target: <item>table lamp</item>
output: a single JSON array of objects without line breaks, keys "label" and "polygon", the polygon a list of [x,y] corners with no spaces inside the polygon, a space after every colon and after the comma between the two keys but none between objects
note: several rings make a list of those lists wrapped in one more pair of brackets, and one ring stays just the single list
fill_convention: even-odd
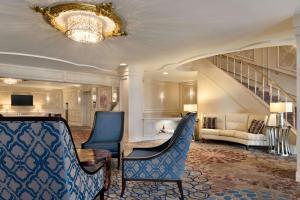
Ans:
[{"label": "table lamp", "polygon": [[197,112],[197,104],[184,104],[184,106],[183,110],[186,112]]},{"label": "table lamp", "polygon": [[272,113],[276,113],[276,125],[281,127],[284,126],[284,118],[283,113],[292,112],[293,112],[293,106],[291,102],[278,102],[274,103],[270,103],[270,112]]}]

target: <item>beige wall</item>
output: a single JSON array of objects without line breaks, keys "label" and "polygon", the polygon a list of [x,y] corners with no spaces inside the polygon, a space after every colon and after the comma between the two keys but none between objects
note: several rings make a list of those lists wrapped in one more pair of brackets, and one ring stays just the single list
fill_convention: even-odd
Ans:
[{"label": "beige wall", "polygon": [[[1,112],[5,115],[31,115],[29,114],[41,115],[51,113],[58,113],[63,114],[64,110],[63,105],[63,95],[61,90],[49,90],[34,88],[30,88],[11,86],[0,86],[0,103],[1,107],[0,108]],[[34,107],[18,106],[11,106],[11,94],[24,94],[33,95],[33,101]],[[49,101],[45,100],[48,99]]]},{"label": "beige wall", "polygon": [[172,82],[158,81],[150,79],[144,79],[144,118],[153,117],[171,117],[178,116],[182,113],[183,109],[183,104],[187,104],[196,103],[197,95],[196,82],[190,82],[184,83]]},{"label": "beige wall", "polygon": [[179,97],[179,83],[171,82],[164,82],[156,81],[149,79],[145,79],[144,82],[144,115],[145,117],[156,116],[169,116],[176,115],[180,112]]}]

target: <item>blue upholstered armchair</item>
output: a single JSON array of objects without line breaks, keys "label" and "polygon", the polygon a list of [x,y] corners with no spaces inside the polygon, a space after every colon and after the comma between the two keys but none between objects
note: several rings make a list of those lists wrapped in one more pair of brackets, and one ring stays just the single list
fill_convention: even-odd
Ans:
[{"label": "blue upholstered armchair", "polygon": [[82,146],[83,149],[102,149],[109,150],[112,154],[112,158],[118,158],[118,168],[119,170],[121,157],[123,155],[122,142],[124,127],[124,112],[109,112],[97,111],[95,114],[93,128],[90,137],[87,142],[83,143]]},{"label": "blue upholstered armchair", "polygon": [[100,194],[101,199],[103,199],[104,171],[103,167],[101,167],[93,173],[85,171],[80,165],[71,135],[69,127],[63,119],[57,118],[35,117],[0,117],[0,199],[47,199],[68,200],[72,199],[85,200],[91,200]]},{"label": "blue upholstered armchair", "polygon": [[182,181],[182,177],[184,173],[185,163],[194,131],[196,113],[190,113],[184,117],[179,123],[172,137],[168,141],[161,145],[156,147],[150,148],[134,148],[131,154],[128,155],[128,157],[123,158],[122,181],[122,189],[121,196],[123,196],[126,185],[126,181],[148,181],[173,182],[177,182],[182,200],[183,198]]}]

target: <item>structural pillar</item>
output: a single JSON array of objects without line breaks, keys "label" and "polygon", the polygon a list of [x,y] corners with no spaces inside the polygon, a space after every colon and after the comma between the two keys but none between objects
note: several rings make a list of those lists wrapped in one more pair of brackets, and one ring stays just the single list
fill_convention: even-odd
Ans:
[{"label": "structural pillar", "polygon": [[125,119],[124,142],[130,142],[141,141],[143,138],[143,113],[144,109],[143,86],[143,79],[144,71],[137,68],[129,67],[125,67],[120,70],[121,77],[120,86],[120,109],[125,112]]},{"label": "structural pillar", "polygon": [[296,146],[297,160],[297,164],[296,181],[300,182],[300,132],[299,134],[300,130],[300,95],[300,12],[297,12],[299,13],[295,15],[294,20],[295,34],[297,46],[297,141]]}]

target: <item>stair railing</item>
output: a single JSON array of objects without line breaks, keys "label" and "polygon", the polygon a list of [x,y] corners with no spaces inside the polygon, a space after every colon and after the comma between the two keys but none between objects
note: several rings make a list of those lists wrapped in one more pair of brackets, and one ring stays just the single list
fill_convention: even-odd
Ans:
[{"label": "stair railing", "polygon": [[293,106],[293,113],[285,113],[285,120],[290,123],[294,127],[296,127],[296,97],[292,95],[287,92],[278,84],[263,73],[263,68],[260,66],[242,60],[231,54],[224,54],[220,55],[217,55],[209,58],[209,60],[219,68],[226,72],[250,90],[256,95],[261,98],[264,102],[270,105],[271,102],[292,102]]}]

